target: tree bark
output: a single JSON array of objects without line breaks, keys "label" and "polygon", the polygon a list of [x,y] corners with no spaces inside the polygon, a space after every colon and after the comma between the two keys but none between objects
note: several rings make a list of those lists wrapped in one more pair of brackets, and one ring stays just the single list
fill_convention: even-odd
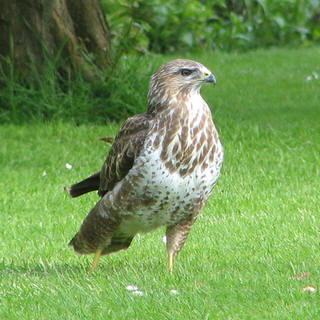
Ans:
[{"label": "tree bark", "polygon": [[88,78],[96,78],[96,69],[109,69],[112,65],[111,55],[110,32],[99,0],[0,0],[0,55],[10,58],[14,65],[15,70],[27,76],[31,72],[30,63],[40,70],[47,60],[61,55],[63,60],[62,71],[81,70]]}]

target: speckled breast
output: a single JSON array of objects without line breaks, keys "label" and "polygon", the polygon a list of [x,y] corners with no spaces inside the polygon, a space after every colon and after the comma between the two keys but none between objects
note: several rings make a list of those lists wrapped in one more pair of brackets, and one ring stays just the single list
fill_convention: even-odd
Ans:
[{"label": "speckled breast", "polygon": [[[123,181],[115,187],[112,193],[112,202],[115,209],[117,206],[117,202],[121,203],[122,226],[133,233],[150,231],[160,226],[167,226],[175,224],[196,211],[200,210],[208,199],[219,176],[223,158],[223,150],[210,116],[208,126],[211,131],[197,132],[191,127],[188,132],[182,127],[169,142],[167,135],[159,135],[156,127],[145,143],[145,147],[135,162],[133,167]],[[188,141],[183,140],[188,136]]]}]

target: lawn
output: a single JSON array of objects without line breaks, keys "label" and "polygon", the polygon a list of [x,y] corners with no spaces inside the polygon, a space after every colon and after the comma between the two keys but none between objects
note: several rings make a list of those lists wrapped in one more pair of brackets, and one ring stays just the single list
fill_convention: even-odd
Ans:
[{"label": "lawn", "polygon": [[[77,126],[73,124],[57,122],[46,124],[0,125],[0,254],[0,319],[317,319],[320,315],[320,251],[320,78],[320,48],[291,50],[286,49],[261,50],[244,54],[213,53],[189,57],[201,61],[215,73],[218,81],[216,87],[208,86],[203,90],[203,95],[211,106],[225,149],[225,160],[221,178],[178,258],[174,275],[168,276],[166,249],[162,240],[164,229],[135,238],[129,250],[102,258],[98,269],[93,273],[87,272],[93,257],[76,255],[67,244],[98,197],[95,193],[72,200],[62,188],[100,169],[109,147],[97,138],[104,136],[114,136],[120,125],[99,126],[92,124]],[[126,289],[128,285],[137,286],[141,293],[136,294]],[[316,292],[302,291],[309,286],[315,287]],[[66,167],[67,163],[72,165],[71,170]]]}]

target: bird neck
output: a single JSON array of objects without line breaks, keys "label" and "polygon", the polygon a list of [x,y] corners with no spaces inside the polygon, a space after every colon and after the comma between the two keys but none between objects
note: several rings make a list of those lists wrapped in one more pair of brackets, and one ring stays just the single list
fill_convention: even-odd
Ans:
[{"label": "bird neck", "polygon": [[187,87],[175,88],[165,89],[160,87],[160,88],[154,90],[150,90],[148,96],[148,107],[147,112],[153,114],[160,113],[166,110],[179,109],[189,109],[192,113],[192,108],[196,109],[200,102],[201,106],[204,102],[204,101],[200,93],[200,87]]}]

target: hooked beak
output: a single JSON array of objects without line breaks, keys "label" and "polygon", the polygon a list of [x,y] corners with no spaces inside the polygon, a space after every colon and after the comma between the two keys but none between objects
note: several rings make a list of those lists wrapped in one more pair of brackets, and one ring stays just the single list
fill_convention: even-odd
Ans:
[{"label": "hooked beak", "polygon": [[213,73],[210,74],[210,75],[204,78],[204,81],[208,83],[213,83],[215,86],[216,82],[216,79]]}]

